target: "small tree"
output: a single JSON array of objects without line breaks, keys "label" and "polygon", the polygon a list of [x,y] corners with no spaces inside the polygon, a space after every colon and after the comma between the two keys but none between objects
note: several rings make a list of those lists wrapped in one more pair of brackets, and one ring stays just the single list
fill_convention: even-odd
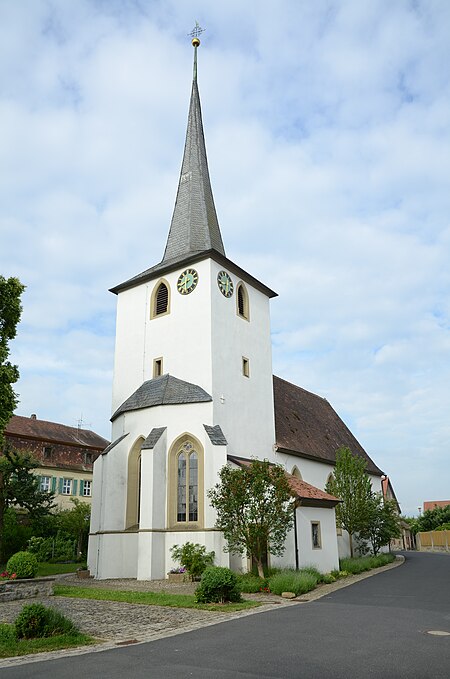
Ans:
[{"label": "small tree", "polygon": [[0,275],[0,452],[4,443],[4,431],[12,415],[17,404],[17,396],[11,386],[19,379],[19,372],[17,366],[12,364],[7,360],[9,355],[9,343],[16,335],[16,329],[19,322],[22,310],[20,299],[25,288],[16,277],[7,279]]},{"label": "small tree", "polygon": [[5,512],[8,507],[12,506],[27,509],[35,518],[49,513],[53,505],[54,493],[39,490],[39,480],[31,471],[39,465],[32,457],[31,453],[14,451],[7,448],[0,458],[0,563],[3,558],[3,537]]},{"label": "small tree", "polygon": [[338,497],[342,502],[336,506],[336,521],[349,533],[351,557],[354,555],[353,544],[353,534],[360,532],[367,524],[369,507],[372,494],[371,483],[366,471],[367,462],[362,458],[354,455],[348,447],[340,447],[336,453],[336,464],[334,474],[327,483],[326,491]]},{"label": "small tree", "polygon": [[61,530],[69,535],[77,544],[77,556],[87,553],[87,545],[89,532],[91,509],[89,504],[73,497],[71,501],[74,505],[72,509],[62,510],[58,517]]},{"label": "small tree", "polygon": [[207,493],[212,506],[217,512],[216,527],[222,531],[227,542],[226,551],[237,554],[245,554],[256,562],[259,576],[264,578],[263,559],[268,550],[275,555],[282,555],[285,548],[285,538],[293,523],[293,510],[295,502],[285,473],[282,467],[271,464],[267,461],[253,460],[249,466],[237,469],[227,466],[223,467],[219,473],[220,482]]},{"label": "small tree", "polygon": [[382,493],[372,493],[368,506],[367,519],[367,524],[358,532],[361,538],[370,542],[374,556],[377,555],[381,547],[389,544],[391,539],[401,536],[400,522],[400,518],[397,512],[396,504],[394,500],[384,500]]}]

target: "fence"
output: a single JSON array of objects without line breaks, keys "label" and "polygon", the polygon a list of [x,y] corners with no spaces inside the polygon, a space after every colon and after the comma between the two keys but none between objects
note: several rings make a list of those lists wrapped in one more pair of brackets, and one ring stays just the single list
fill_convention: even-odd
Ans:
[{"label": "fence", "polygon": [[450,530],[443,530],[441,531],[419,532],[418,535],[418,541],[417,549],[420,551],[439,551],[450,552]]}]

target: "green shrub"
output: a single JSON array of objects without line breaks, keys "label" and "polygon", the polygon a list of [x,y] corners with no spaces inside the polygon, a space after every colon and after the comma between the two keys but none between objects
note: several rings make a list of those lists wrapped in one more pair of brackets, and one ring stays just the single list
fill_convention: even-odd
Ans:
[{"label": "green shrub", "polygon": [[382,553],[376,556],[368,556],[356,558],[340,559],[340,567],[348,573],[357,574],[367,571],[371,569],[386,565],[395,560],[394,554],[386,553]]},{"label": "green shrub", "polygon": [[201,582],[195,593],[196,602],[201,603],[214,603],[237,602],[241,602],[241,592],[238,582],[237,575],[228,568],[213,566],[209,566],[202,574]]},{"label": "green shrub", "polygon": [[253,574],[253,572],[237,575],[238,582],[241,592],[250,593],[257,593],[261,591],[266,591],[269,586],[267,577],[263,579],[258,576]]},{"label": "green shrub", "polygon": [[75,560],[76,554],[76,541],[62,531],[58,531],[55,536],[51,536],[46,538],[40,537],[32,537],[28,542],[27,550],[35,554],[39,562],[51,562],[55,563]]},{"label": "green shrub", "polygon": [[186,569],[192,577],[199,577],[204,572],[206,568],[213,565],[215,555],[214,551],[207,552],[205,546],[195,543],[186,542],[183,546],[174,545],[170,550],[173,559]]},{"label": "green shrub", "polygon": [[0,643],[9,643],[15,640],[16,636],[14,626],[9,624],[0,624]]},{"label": "green shrub", "polygon": [[31,638],[48,637],[65,634],[72,635],[78,634],[79,632],[76,626],[62,614],[54,609],[48,608],[41,604],[31,604],[23,607],[21,612],[15,622],[15,633],[18,638]]},{"label": "green shrub", "polygon": [[28,552],[21,551],[16,553],[8,560],[6,569],[9,574],[16,574],[17,579],[32,578],[36,576],[38,569],[38,562],[36,556]]},{"label": "green shrub", "polygon": [[300,571],[304,573],[308,573],[314,577],[316,578],[318,584],[319,583],[323,582],[323,575],[316,567],[312,566],[305,566],[300,569]]},{"label": "green shrub", "polygon": [[336,581],[336,577],[330,573],[326,574],[325,573],[322,577],[322,582],[325,584],[330,584],[335,582]]},{"label": "green shrub", "polygon": [[309,572],[286,569],[277,573],[268,579],[271,592],[280,595],[284,592],[293,592],[298,596],[314,589],[318,583],[316,576]]}]

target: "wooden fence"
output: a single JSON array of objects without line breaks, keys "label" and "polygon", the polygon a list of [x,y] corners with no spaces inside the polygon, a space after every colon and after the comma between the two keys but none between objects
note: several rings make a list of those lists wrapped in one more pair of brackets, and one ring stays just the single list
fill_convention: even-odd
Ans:
[{"label": "wooden fence", "polygon": [[443,551],[450,552],[450,530],[445,530],[441,531],[418,532],[417,549],[420,551]]}]

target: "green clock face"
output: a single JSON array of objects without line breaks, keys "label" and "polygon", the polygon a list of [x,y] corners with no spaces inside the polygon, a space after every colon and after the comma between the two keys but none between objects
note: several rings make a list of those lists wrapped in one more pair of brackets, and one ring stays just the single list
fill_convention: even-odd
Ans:
[{"label": "green clock face", "polygon": [[189,294],[194,290],[197,285],[198,281],[198,273],[193,269],[187,269],[178,277],[177,288],[179,293],[183,295]]},{"label": "green clock face", "polygon": [[233,283],[230,276],[227,272],[222,270],[218,273],[217,280],[218,286],[221,292],[224,296],[228,298],[233,295]]}]

